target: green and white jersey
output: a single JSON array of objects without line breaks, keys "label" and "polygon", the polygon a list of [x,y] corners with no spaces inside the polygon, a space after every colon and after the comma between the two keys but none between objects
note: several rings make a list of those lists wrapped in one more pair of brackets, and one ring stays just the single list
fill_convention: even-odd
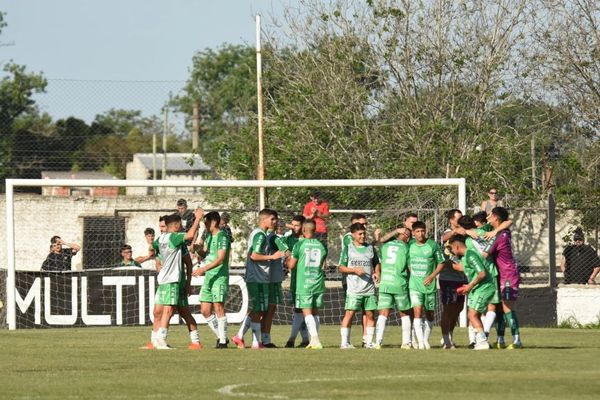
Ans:
[{"label": "green and white jersey", "polygon": [[[287,244],[284,238],[278,236],[275,232],[271,231],[267,234],[268,250],[268,254],[273,254],[279,251],[284,252],[288,250]],[[282,282],[284,277],[283,264],[283,257],[270,261],[269,278],[271,283],[277,283]]]},{"label": "green and white jersey", "polygon": [[[302,237],[297,237],[292,234],[283,237],[284,240],[289,249],[293,249],[294,247],[299,241],[305,239]],[[295,268],[291,271],[290,276],[290,289],[292,293],[295,293],[296,282],[297,268]]]},{"label": "green and white jersey", "polygon": [[496,289],[495,281],[489,269],[489,263],[486,262],[478,251],[473,249],[467,249],[465,255],[461,261],[469,282],[473,281],[481,271],[487,272],[485,278],[476,285],[474,286],[473,291],[491,290],[492,291]]},{"label": "green and white jersey", "polygon": [[260,228],[256,228],[251,233],[248,240],[248,245],[246,261],[246,269],[245,278],[246,282],[261,283],[269,283],[270,281],[269,273],[270,267],[270,261],[253,261],[250,257],[252,253],[267,255],[268,253],[268,244],[266,232]]},{"label": "green and white jersey", "polygon": [[[341,249],[341,253],[339,254],[343,254],[345,250],[346,251],[349,244],[352,243],[352,236],[350,232],[347,232],[342,238]],[[342,274],[342,283],[344,286],[347,282],[347,274]]]},{"label": "green and white jersey", "polygon": [[176,233],[163,233],[154,241],[153,246],[157,254],[160,254],[160,258],[162,267],[157,277],[158,284],[173,283],[179,282],[182,277],[183,255],[183,249],[185,246],[185,232],[178,232]]},{"label": "green and white jersey", "polygon": [[399,294],[404,292],[408,284],[408,245],[404,242],[400,240],[393,240],[384,244],[381,249],[381,276],[379,289],[381,293]]},{"label": "green and white jersey", "polygon": [[225,258],[221,264],[209,270],[205,274],[205,278],[220,277],[229,277],[229,257],[231,246],[229,236],[224,231],[220,230],[214,236],[209,232],[205,240],[205,241],[208,252],[201,265],[206,265],[213,262],[218,256],[218,250],[225,250]]},{"label": "green and white jersey", "polygon": [[322,294],[325,290],[325,278],[323,268],[323,264],[327,255],[327,251],[322,242],[314,238],[310,238],[297,242],[292,251],[292,258],[298,260],[296,267],[293,271],[297,271],[295,291],[295,295],[305,295]]},{"label": "green and white jersey", "polygon": [[353,274],[347,274],[347,293],[355,295],[368,295],[375,294],[375,285],[372,277],[376,265],[379,264],[379,259],[372,245],[366,244],[362,246],[357,246],[352,242],[341,252],[339,264],[348,268],[356,268],[360,267],[365,271],[364,275],[360,276]]},{"label": "green and white jersey", "polygon": [[439,264],[444,262],[444,258],[441,250],[435,241],[428,239],[424,244],[420,244],[415,241],[409,245],[409,266],[410,272],[409,289],[424,293],[434,293],[436,290],[436,284],[434,282],[427,286],[423,284],[424,279],[432,273]]}]

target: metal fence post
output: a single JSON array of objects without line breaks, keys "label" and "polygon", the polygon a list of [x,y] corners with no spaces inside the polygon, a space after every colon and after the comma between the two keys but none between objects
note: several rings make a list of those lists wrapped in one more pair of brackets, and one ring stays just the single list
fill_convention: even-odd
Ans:
[{"label": "metal fence post", "polygon": [[556,272],[556,216],[555,214],[556,210],[556,205],[554,197],[551,191],[548,196],[548,232],[549,237],[548,240],[549,262],[549,286],[554,289],[557,285]]}]

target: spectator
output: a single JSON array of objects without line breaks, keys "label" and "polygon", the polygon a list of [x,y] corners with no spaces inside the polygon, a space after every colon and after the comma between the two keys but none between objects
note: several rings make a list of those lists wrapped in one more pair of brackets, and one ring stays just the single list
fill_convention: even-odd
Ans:
[{"label": "spectator", "polygon": [[488,216],[491,213],[492,209],[496,207],[504,207],[502,200],[498,200],[498,192],[496,188],[493,187],[489,189],[488,196],[488,200],[484,200],[481,204],[481,211],[485,211]]},{"label": "spectator", "polygon": [[312,191],[310,195],[310,200],[304,207],[303,212],[304,218],[314,220],[316,225],[315,238],[321,240],[326,247],[327,243],[327,224],[326,220],[329,216],[329,205],[322,197],[318,191]]},{"label": "spectator", "polygon": [[574,233],[573,237],[574,243],[567,246],[563,252],[563,256],[560,267],[564,275],[564,284],[596,284],[595,279],[600,271],[600,259],[597,254],[595,249],[589,245],[584,243],[584,235],[581,229],[577,228]]},{"label": "spectator", "polygon": [[121,260],[118,265],[117,267],[136,267],[141,268],[141,267],[140,263],[133,259],[132,254],[132,248],[130,245],[126,244],[122,246],[121,251]]},{"label": "spectator", "polygon": [[141,268],[155,269],[155,263],[154,261],[156,257],[155,251],[153,247],[153,243],[155,238],[155,230],[149,227],[144,230],[145,239],[147,243],[148,247],[148,253],[144,256],[140,256],[136,257],[135,261],[139,263],[143,267]]},{"label": "spectator", "polygon": [[188,205],[186,199],[179,199],[176,204],[177,211],[182,220],[182,231],[186,232],[190,229],[194,222],[195,218],[194,214],[192,210],[188,209]]},{"label": "spectator", "polygon": [[41,270],[44,271],[67,271],[71,270],[71,259],[81,248],[81,246],[75,243],[66,243],[58,236],[53,236],[51,239],[50,252],[42,265]]},{"label": "spectator", "polygon": [[226,212],[222,212],[220,216],[221,218],[220,225],[220,229],[225,232],[230,242],[231,243],[235,242],[234,241],[231,228],[229,225],[230,219],[230,214]]}]

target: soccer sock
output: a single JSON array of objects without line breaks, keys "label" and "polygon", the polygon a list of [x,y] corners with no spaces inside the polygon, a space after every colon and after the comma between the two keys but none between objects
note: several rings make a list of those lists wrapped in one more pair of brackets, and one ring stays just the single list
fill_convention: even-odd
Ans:
[{"label": "soccer sock", "polygon": [[267,344],[271,343],[271,340],[270,333],[264,332],[262,334],[262,342],[263,344]]},{"label": "soccer sock", "polygon": [[227,319],[225,315],[224,317],[218,318],[217,319],[218,327],[219,339],[220,343],[225,344],[227,340]]},{"label": "soccer sock", "polygon": [[433,326],[433,321],[427,320],[425,321],[424,332],[424,341],[428,343],[429,342],[429,338],[431,334]]},{"label": "soccer sock", "polygon": [[261,323],[259,322],[251,322],[251,327],[252,331],[253,341],[252,345],[254,346],[260,344],[262,339],[261,330]]},{"label": "soccer sock", "polygon": [[157,332],[157,340],[161,340],[166,341],[166,340],[168,333],[168,329],[166,328],[159,328]]},{"label": "soccer sock", "polygon": [[417,341],[420,347],[424,342],[424,336],[422,324],[422,319],[420,318],[414,318],[413,323],[413,325]]},{"label": "soccer sock", "polygon": [[243,337],[248,329],[250,328],[251,324],[251,320],[249,315],[247,315],[244,320],[242,324],[241,324],[237,335],[238,337],[243,339]]},{"label": "soccer sock", "polygon": [[293,342],[294,342],[298,334],[304,321],[303,315],[300,313],[293,313],[291,332],[288,341]]},{"label": "soccer sock", "polygon": [[153,330],[152,329],[151,336],[151,343],[153,343],[157,340],[157,336],[158,332],[157,332]]},{"label": "soccer sock", "polygon": [[488,311],[485,316],[483,320],[483,328],[485,333],[489,336],[489,335],[491,328],[494,324],[496,317],[496,313],[493,311]]},{"label": "soccer sock", "polygon": [[505,313],[505,320],[506,324],[510,327],[511,331],[511,335],[513,336],[513,342],[517,344],[520,340],[519,324],[518,321],[517,316],[515,311],[510,311],[512,312]]},{"label": "soccer sock", "polygon": [[451,343],[450,335],[448,334],[443,334],[442,336],[444,344],[444,346],[448,346],[448,347],[452,346],[452,341]]},{"label": "soccer sock", "polygon": [[207,324],[210,329],[215,335],[218,339],[219,336],[218,329],[218,323],[215,314],[211,314],[206,320]]},{"label": "soccer sock", "polygon": [[318,333],[316,321],[313,315],[308,315],[304,317],[308,331],[311,337],[311,342],[319,342],[318,335]]},{"label": "soccer sock", "polygon": [[476,342],[479,343],[487,341],[487,337],[484,331],[480,331],[476,333]]},{"label": "soccer sock", "polygon": [[382,344],[383,340],[387,317],[382,315],[379,315],[376,324],[376,344]]},{"label": "soccer sock", "polygon": [[315,320],[316,324],[316,328],[318,332],[320,329],[320,317],[318,315],[314,315]]},{"label": "soccer sock", "polygon": [[189,332],[189,334],[191,343],[200,343],[199,333],[198,330],[193,330]]},{"label": "soccer sock", "polygon": [[502,317],[497,318],[496,325],[497,335],[497,339],[499,343],[504,343],[505,328],[506,326],[503,314]]},{"label": "soccer sock", "polygon": [[366,338],[366,344],[368,345],[372,344],[373,338],[375,331],[375,327],[366,327],[366,335],[365,340]]},{"label": "soccer sock", "polygon": [[411,336],[412,326],[410,318],[411,317],[407,315],[402,317],[401,316],[402,334],[402,344],[406,344],[411,343]]},{"label": "soccer sock", "polygon": [[468,327],[468,331],[469,343],[475,343],[476,339],[476,332],[472,326],[470,324]]},{"label": "soccer sock", "polygon": [[351,328],[340,327],[342,328],[340,329],[341,335],[341,344],[342,346],[348,344],[349,344],[350,332]]}]

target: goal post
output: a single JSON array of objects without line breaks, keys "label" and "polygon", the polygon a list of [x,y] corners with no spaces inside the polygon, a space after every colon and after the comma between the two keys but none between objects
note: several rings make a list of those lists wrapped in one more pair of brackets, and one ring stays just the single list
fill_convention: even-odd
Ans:
[{"label": "goal post", "polygon": [[[213,190],[217,199],[207,204],[220,204],[211,208],[221,210],[247,207],[242,200],[231,200],[230,204],[225,207],[226,190],[243,190],[274,189],[271,197],[267,196],[267,206],[280,210],[274,203],[287,209],[287,215],[293,215],[292,210],[298,210],[298,199],[287,201],[291,197],[298,197],[296,189],[305,189],[302,193],[306,193],[306,188],[320,189],[339,196],[339,202],[344,205],[340,208],[331,203],[332,210],[346,217],[351,212],[370,210],[374,212],[381,212],[383,202],[394,203],[396,199],[395,193],[400,193],[404,187],[414,191],[420,188],[441,188],[450,200],[447,205],[441,206],[430,198],[437,195],[419,193],[416,197],[422,196],[418,199],[419,207],[423,204],[440,208],[457,208],[465,212],[466,208],[466,182],[464,178],[438,179],[370,179],[326,180],[143,180],[14,179],[6,180],[6,282],[6,315],[8,328],[12,330],[17,329],[17,292],[16,285],[17,257],[15,226],[24,222],[15,219],[15,188],[37,188],[56,187],[77,188],[100,187],[120,188],[166,188],[196,189],[208,191]],[[249,214],[255,215],[258,205],[253,196],[249,196],[245,201],[252,203],[252,210],[244,210]],[[374,202],[376,192],[386,190],[386,197]],[[175,192],[173,196],[184,197],[195,197],[194,193]],[[155,206],[154,197],[146,197],[148,210]],[[410,210],[413,203],[407,201],[397,209]],[[250,224],[255,222],[246,216],[240,216],[240,220]],[[364,195],[364,201],[351,201],[347,199]],[[388,208],[386,216],[395,215],[398,210]],[[115,207],[111,212],[115,214],[120,210]],[[123,243],[113,243],[115,249]],[[18,240],[27,240],[21,236]],[[51,227],[42,226],[43,230]],[[293,192],[285,192],[288,188]]]}]

